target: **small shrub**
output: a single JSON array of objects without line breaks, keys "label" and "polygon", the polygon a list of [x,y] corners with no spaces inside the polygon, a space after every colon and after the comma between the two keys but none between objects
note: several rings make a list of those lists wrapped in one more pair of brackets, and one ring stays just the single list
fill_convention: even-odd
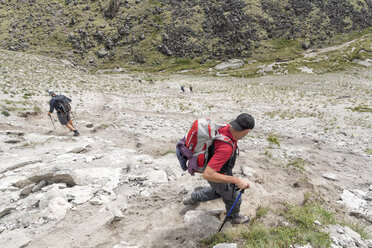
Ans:
[{"label": "small shrub", "polygon": [[213,236],[207,239],[204,239],[199,241],[203,248],[204,247],[212,247],[220,243],[230,243],[232,240],[229,235],[228,235],[224,233],[217,233],[213,235],[211,235]]},{"label": "small shrub", "polygon": [[270,208],[266,207],[259,206],[256,211],[256,217],[254,218],[258,219],[264,216],[268,213],[269,209]]},{"label": "small shrub", "polygon": [[101,127],[105,129],[109,127],[111,125],[107,124],[101,124]]},{"label": "small shrub", "polygon": [[10,114],[9,111],[4,110],[4,111],[1,112],[3,115],[7,117],[11,115]]},{"label": "small shrub", "polygon": [[304,170],[304,167],[306,163],[306,161],[300,158],[297,158],[293,160],[287,164],[287,167],[293,167],[297,169]]},{"label": "small shrub", "polygon": [[34,108],[34,112],[39,113],[41,113],[42,112],[40,108],[41,107],[35,106],[34,106],[33,110]]},{"label": "small shrub", "polygon": [[267,149],[264,153],[264,155],[271,159],[274,157],[272,155]]},{"label": "small shrub", "polygon": [[270,144],[274,144],[275,145],[280,146],[280,143],[277,136],[274,134],[270,134],[267,139],[268,140]]}]

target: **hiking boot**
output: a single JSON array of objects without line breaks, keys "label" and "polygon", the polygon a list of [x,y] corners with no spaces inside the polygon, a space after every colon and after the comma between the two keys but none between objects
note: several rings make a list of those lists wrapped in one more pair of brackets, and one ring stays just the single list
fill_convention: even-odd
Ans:
[{"label": "hiking boot", "polygon": [[73,136],[79,136],[81,134],[76,130],[72,131],[74,132]]},{"label": "hiking boot", "polygon": [[231,216],[228,218],[231,223],[234,224],[245,224],[249,222],[250,220],[251,219],[247,216],[241,215],[242,214],[237,214],[233,216]]},{"label": "hiking boot", "polygon": [[197,205],[198,202],[194,199],[190,196],[192,195],[188,196],[182,199],[182,203],[185,205]]}]

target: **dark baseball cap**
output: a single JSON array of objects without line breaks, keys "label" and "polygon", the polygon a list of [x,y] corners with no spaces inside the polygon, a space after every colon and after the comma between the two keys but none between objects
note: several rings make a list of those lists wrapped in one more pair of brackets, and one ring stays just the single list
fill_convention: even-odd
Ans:
[{"label": "dark baseball cap", "polygon": [[243,114],[238,115],[236,119],[234,121],[230,122],[230,124],[235,130],[240,132],[241,131],[248,129],[253,129],[255,125],[255,123],[254,118],[250,115],[246,113],[241,113]]}]

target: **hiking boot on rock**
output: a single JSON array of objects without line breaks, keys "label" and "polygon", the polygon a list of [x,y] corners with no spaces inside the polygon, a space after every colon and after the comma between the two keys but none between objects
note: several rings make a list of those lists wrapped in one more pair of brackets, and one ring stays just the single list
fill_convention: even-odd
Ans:
[{"label": "hiking boot on rock", "polygon": [[188,196],[182,199],[182,203],[185,205],[197,205],[198,202],[194,199],[190,196],[192,195]]},{"label": "hiking boot on rock", "polygon": [[79,136],[81,134],[76,130],[72,131],[74,132],[73,136]]},{"label": "hiking boot on rock", "polygon": [[245,224],[249,222],[250,220],[251,219],[247,216],[241,215],[242,214],[237,214],[233,216],[230,216],[229,219],[232,224]]}]

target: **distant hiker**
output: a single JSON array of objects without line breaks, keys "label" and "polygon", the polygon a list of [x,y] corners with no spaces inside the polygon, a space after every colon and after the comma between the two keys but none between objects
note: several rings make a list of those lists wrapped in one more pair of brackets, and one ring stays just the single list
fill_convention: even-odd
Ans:
[{"label": "distant hiker", "polygon": [[75,129],[72,123],[70,116],[71,107],[69,103],[73,100],[63,95],[56,95],[54,91],[49,91],[49,95],[52,97],[49,103],[50,105],[50,111],[49,109],[48,116],[50,116],[52,112],[53,113],[54,109],[56,109],[58,118],[60,123],[67,126],[70,130],[74,132],[74,136],[78,136],[79,132]]},{"label": "distant hiker", "polygon": [[193,92],[193,88],[190,84],[189,88],[191,93]]},{"label": "distant hiker", "polygon": [[[208,152],[207,161],[204,161],[204,153],[202,159],[197,156],[197,166],[201,167],[206,166],[203,172],[203,178],[207,180],[210,186],[194,192],[190,195],[182,199],[183,205],[195,205],[199,202],[203,202],[221,198],[225,204],[226,213],[231,209],[238,197],[239,193],[236,188],[236,186],[241,189],[248,189],[250,186],[246,180],[238,177],[234,177],[232,173],[237,154],[237,142],[248,134],[254,128],[255,122],[253,117],[246,113],[242,113],[233,121],[228,124],[227,123],[217,127],[216,134],[208,148]],[[239,214],[242,201],[240,197],[228,218],[234,224],[243,224],[249,222],[249,217]],[[187,157],[186,152],[182,152],[185,146],[181,147],[182,139],[177,145],[176,152],[177,156],[180,161],[181,166],[185,171]],[[200,145],[194,140],[203,138],[201,133],[193,132],[189,140],[187,134],[185,144],[195,142],[194,147]],[[200,129],[203,124],[203,120],[198,120],[195,126]],[[188,170],[190,171],[192,161],[188,160]]]},{"label": "distant hiker", "polygon": [[185,88],[182,84],[181,89],[182,93],[185,93]]}]

